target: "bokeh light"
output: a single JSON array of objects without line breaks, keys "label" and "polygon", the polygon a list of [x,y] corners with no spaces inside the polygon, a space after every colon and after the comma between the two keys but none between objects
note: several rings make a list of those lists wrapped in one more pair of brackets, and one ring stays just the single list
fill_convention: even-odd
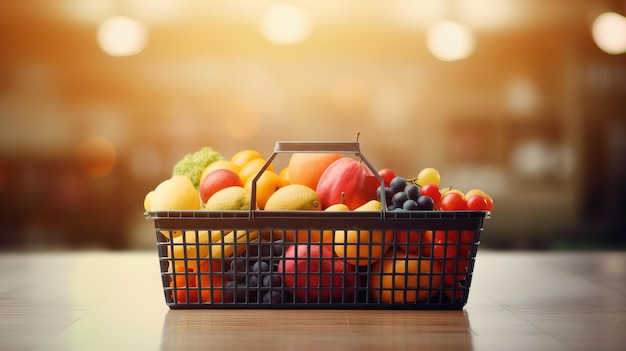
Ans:
[{"label": "bokeh light", "polygon": [[113,16],[101,23],[98,29],[97,37],[99,45],[104,52],[111,56],[119,57],[136,55],[144,49],[148,40],[148,32],[146,27],[139,21],[123,16]]},{"label": "bokeh light", "polygon": [[97,135],[89,135],[82,139],[75,151],[75,160],[78,167],[85,175],[94,178],[98,178],[108,175],[113,169],[116,162],[116,149],[112,142],[107,138]]},{"label": "bokeh light", "polygon": [[520,2],[515,0],[456,0],[455,14],[460,21],[476,29],[494,29],[501,28],[512,25],[515,21],[519,20],[522,13],[520,10]]},{"label": "bokeh light", "polygon": [[609,54],[618,55],[626,52],[626,17],[614,12],[607,12],[598,16],[594,21],[592,28],[592,34],[595,42],[601,50]]},{"label": "bokeh light", "polygon": [[429,50],[434,56],[443,61],[456,61],[468,58],[475,51],[475,39],[473,34],[469,28],[459,23],[452,21],[445,20],[436,23],[427,30],[426,36],[427,46]]},{"label": "bokeh light", "polygon": [[540,97],[539,98],[539,93],[531,80],[526,77],[511,79],[505,90],[505,101],[510,110],[514,113],[515,116],[531,116],[536,110],[538,106]]},{"label": "bokeh light", "polygon": [[241,140],[250,139],[258,135],[261,127],[261,119],[257,110],[250,104],[241,103],[233,106],[226,112],[225,121],[228,132],[233,138]]},{"label": "bokeh light", "polygon": [[279,45],[286,45],[295,44],[303,41],[308,38],[312,30],[312,25],[310,17],[305,11],[298,7],[285,4],[277,4],[269,7],[264,13],[260,22],[260,28],[263,36],[272,43]]}]

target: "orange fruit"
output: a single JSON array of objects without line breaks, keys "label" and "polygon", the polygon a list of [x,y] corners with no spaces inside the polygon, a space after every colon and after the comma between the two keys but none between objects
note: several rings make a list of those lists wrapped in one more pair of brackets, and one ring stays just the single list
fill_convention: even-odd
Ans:
[{"label": "orange fruit", "polygon": [[395,257],[390,253],[386,255],[384,259],[376,262],[372,265],[369,280],[369,285],[372,297],[377,301],[388,303],[414,303],[420,301],[426,301],[428,297],[437,294],[442,285],[442,277],[443,268],[440,262],[427,259],[422,259],[416,255],[407,254],[399,249]]},{"label": "orange fruit", "polygon": [[294,153],[291,157],[288,167],[290,168],[289,177],[290,183],[305,185],[315,190],[321,176],[331,163],[345,156],[342,154],[318,153]]},{"label": "orange fruit", "polygon": [[236,153],[231,157],[230,162],[237,166],[241,167],[242,166],[249,161],[253,159],[259,158],[263,158],[263,154],[262,156],[258,151],[254,150],[246,149],[248,150],[242,150]]},{"label": "orange fruit", "polygon": [[290,184],[289,175],[289,167],[287,166],[288,167],[284,167],[278,174],[281,180],[281,187]]},{"label": "orange fruit", "polygon": [[[197,303],[201,302],[208,303],[218,303],[223,301],[222,286],[222,273],[223,269],[221,260],[200,260],[199,268],[199,272],[204,273],[199,275],[200,281],[197,280],[198,275],[195,268],[185,268],[184,264],[177,263],[185,261],[176,261],[174,272],[173,279],[170,283],[170,288],[177,288],[171,291],[171,297],[179,303]],[[198,296],[198,291],[200,291],[200,296]]]},{"label": "orange fruit", "polygon": [[[245,184],[248,179],[254,177],[258,172],[262,168],[267,161],[263,158],[256,158],[246,162],[246,163],[242,165],[238,174],[244,184]],[[274,172],[274,167],[270,164],[266,169],[266,170]]]},{"label": "orange fruit", "polygon": [[[279,175],[272,171],[265,170],[260,176],[257,181],[256,186],[256,204],[259,209],[264,209],[266,203],[269,198],[274,192],[280,188],[281,182]],[[254,177],[249,177],[245,183],[244,188],[249,191],[252,191],[252,182],[254,179]]]}]

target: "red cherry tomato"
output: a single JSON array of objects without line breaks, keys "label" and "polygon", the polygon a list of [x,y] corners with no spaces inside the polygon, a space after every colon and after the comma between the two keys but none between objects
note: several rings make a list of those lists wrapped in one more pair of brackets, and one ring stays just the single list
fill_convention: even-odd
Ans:
[{"label": "red cherry tomato", "polygon": [[460,193],[456,192],[448,192],[442,197],[441,202],[441,209],[449,211],[454,211],[467,210],[467,204],[464,198]]},{"label": "red cherry tomato", "polygon": [[491,196],[487,194],[484,195],[487,201],[488,205],[487,209],[488,211],[492,211],[494,203],[493,204],[493,200]]},{"label": "red cherry tomato", "polygon": [[480,211],[488,210],[489,205],[484,195],[473,195],[467,199],[467,207],[469,210],[473,210]]},{"label": "red cherry tomato", "polygon": [[392,169],[388,168],[384,168],[378,171],[378,173],[384,181],[386,187],[389,187],[392,179],[398,175]]},{"label": "red cherry tomato", "polygon": [[420,188],[420,195],[423,196],[428,196],[432,198],[435,204],[437,204],[441,199],[441,193],[438,185],[431,183],[425,185]]}]

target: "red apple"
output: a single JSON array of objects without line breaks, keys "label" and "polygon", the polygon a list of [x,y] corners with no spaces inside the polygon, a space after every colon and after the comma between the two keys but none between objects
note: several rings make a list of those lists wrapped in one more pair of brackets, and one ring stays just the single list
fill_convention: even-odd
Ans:
[{"label": "red apple", "polygon": [[231,170],[227,169],[218,169],[211,172],[204,177],[201,182],[199,192],[203,203],[206,203],[211,196],[218,191],[227,187],[234,186],[243,186],[241,179],[238,174]]},{"label": "red apple", "polygon": [[321,200],[323,209],[335,204],[344,203],[351,211],[370,201],[377,199],[376,190],[380,187],[380,183],[378,179],[366,165],[352,158],[344,157],[333,162],[324,172],[319,179],[316,190]]},{"label": "red apple", "polygon": [[342,260],[335,257],[331,246],[323,245],[296,244],[288,247],[278,268],[278,273],[284,273],[284,286],[295,293],[296,297],[301,301],[315,302],[348,301],[353,299],[356,288],[357,276],[354,266],[348,264],[344,264]]}]

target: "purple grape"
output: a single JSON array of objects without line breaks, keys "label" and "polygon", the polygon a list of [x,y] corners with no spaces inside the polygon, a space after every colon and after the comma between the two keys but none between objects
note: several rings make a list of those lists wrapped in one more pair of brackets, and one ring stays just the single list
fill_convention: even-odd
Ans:
[{"label": "purple grape", "polygon": [[405,201],[409,199],[407,194],[405,192],[401,191],[394,194],[392,200],[392,204],[396,206],[397,207],[402,207]]},{"label": "purple grape", "polygon": [[418,210],[420,209],[417,202],[415,200],[409,199],[404,202],[402,207],[404,210],[411,211]]},{"label": "purple grape", "polygon": [[407,184],[405,188],[404,187],[404,191],[408,196],[408,198],[413,200],[416,201],[420,196],[420,191],[419,187],[413,184]]},{"label": "purple grape", "polygon": [[395,193],[402,192],[406,186],[407,184],[406,178],[399,176],[395,176],[390,182],[390,187],[394,194]]},{"label": "purple grape", "polygon": [[418,197],[417,203],[419,207],[419,209],[424,210],[433,210],[434,206],[434,202],[432,198],[429,196],[425,195]]}]

